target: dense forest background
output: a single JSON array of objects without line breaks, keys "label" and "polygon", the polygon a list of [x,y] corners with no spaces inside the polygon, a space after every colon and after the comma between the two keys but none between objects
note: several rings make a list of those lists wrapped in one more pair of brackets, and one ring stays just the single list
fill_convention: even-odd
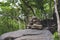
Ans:
[{"label": "dense forest background", "polygon": [[0,0],[0,34],[7,32],[21,29],[25,29],[25,27],[29,21],[32,16],[35,16],[40,19],[43,20],[47,18],[49,19],[53,17],[52,16],[54,12],[54,0]]},{"label": "dense forest background", "polygon": [[[30,19],[31,19],[32,16],[36,16],[38,19],[43,20],[48,19],[52,19],[53,17],[54,12],[55,14],[54,5],[54,0],[0,0],[0,35],[7,32],[18,30],[25,29],[27,24],[28,24]],[[60,1],[59,0],[55,1],[57,2],[58,10],[59,14],[60,16],[60,12],[59,9],[60,10],[59,6],[60,7],[59,5]]]}]

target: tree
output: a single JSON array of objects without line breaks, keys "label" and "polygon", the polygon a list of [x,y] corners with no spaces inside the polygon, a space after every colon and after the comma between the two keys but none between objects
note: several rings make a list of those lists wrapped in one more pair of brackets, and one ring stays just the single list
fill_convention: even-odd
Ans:
[{"label": "tree", "polygon": [[59,34],[60,32],[60,28],[59,17],[57,6],[57,4],[56,0],[54,0],[54,3],[55,11],[57,19],[58,31]]}]

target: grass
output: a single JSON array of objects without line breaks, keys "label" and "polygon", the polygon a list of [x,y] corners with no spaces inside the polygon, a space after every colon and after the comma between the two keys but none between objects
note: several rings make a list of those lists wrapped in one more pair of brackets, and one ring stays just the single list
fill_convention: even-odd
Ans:
[{"label": "grass", "polygon": [[59,40],[60,39],[58,35],[58,32],[55,32],[54,35],[54,40]]}]

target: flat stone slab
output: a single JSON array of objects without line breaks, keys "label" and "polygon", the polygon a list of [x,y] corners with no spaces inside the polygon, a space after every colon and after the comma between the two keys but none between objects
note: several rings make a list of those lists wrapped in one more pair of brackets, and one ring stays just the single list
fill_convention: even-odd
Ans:
[{"label": "flat stone slab", "polygon": [[[1,34],[1,39],[3,39],[3,40],[8,37],[12,37],[16,39],[13,40],[53,40],[53,37],[51,33],[49,32],[51,31],[45,30],[40,30],[30,29],[26,29],[24,30],[20,30],[12,32],[6,33],[2,35]],[[18,38],[15,38],[16,37]]]}]

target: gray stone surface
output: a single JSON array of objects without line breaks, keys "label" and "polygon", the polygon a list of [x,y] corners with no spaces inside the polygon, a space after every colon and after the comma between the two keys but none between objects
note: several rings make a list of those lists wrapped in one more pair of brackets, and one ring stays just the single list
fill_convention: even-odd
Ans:
[{"label": "gray stone surface", "polygon": [[1,37],[0,35],[0,40],[2,40]]},{"label": "gray stone surface", "polygon": [[13,40],[53,40],[52,34],[47,30],[36,30],[30,29],[26,29],[24,30],[20,30],[12,32],[6,33],[2,35],[1,36],[2,39],[5,39],[7,37],[19,37]]},{"label": "gray stone surface", "polygon": [[14,39],[17,40],[52,40],[54,39],[48,36],[39,35],[35,35],[33,36],[24,36],[20,38]]}]

